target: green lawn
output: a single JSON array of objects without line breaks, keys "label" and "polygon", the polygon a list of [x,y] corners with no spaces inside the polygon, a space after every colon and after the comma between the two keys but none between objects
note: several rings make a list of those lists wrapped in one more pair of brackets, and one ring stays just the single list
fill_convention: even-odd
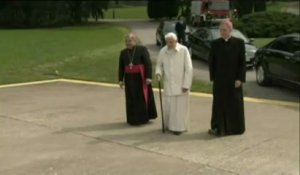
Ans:
[{"label": "green lawn", "polygon": [[[143,7],[129,7],[115,8],[115,18],[120,19],[148,19],[147,12],[147,7],[145,6],[141,6]],[[104,17],[106,19],[112,19],[113,17],[113,9],[111,8],[105,12]]]},{"label": "green lawn", "polygon": [[273,40],[275,39],[273,38],[254,38],[254,45],[258,48],[260,48],[264,46]]},{"label": "green lawn", "polygon": [[267,11],[274,11],[279,12],[283,10],[287,7],[288,3],[288,2],[281,1],[277,1],[273,2],[269,1],[268,3],[267,1]]},{"label": "green lawn", "polygon": [[[70,78],[110,82],[116,82],[117,67],[119,52],[123,45],[123,37],[129,30],[117,26],[99,25],[97,26],[75,27],[69,27],[54,29],[0,30],[0,36],[1,40],[0,45],[0,84],[4,84],[20,82],[59,78]],[[59,73],[58,76],[54,74],[56,69]]]},{"label": "green lawn", "polygon": [[[2,41],[0,44],[0,84],[6,84],[33,81],[52,79],[63,78],[86,80],[94,81],[115,83],[117,82],[118,62],[119,51],[124,47],[123,38],[128,29],[116,26],[108,25],[95,25],[93,26],[69,27],[62,28],[48,29],[9,30],[0,30],[0,37]],[[211,92],[211,84],[202,81],[194,80],[192,90],[194,91]],[[154,87],[157,87],[157,82],[154,80]]]}]

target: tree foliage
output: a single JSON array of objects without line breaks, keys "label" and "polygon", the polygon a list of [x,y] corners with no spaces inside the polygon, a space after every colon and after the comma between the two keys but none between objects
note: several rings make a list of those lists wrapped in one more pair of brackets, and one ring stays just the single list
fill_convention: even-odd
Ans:
[{"label": "tree foliage", "polygon": [[299,26],[300,20],[297,15],[292,14],[284,12],[259,12],[247,15],[246,15],[234,22],[236,28],[237,28],[250,37],[278,37],[278,36],[290,33],[300,33],[300,28]]},{"label": "tree foliage", "polygon": [[233,8],[237,9],[238,13],[238,16],[241,17],[245,15],[250,14],[254,12],[261,12],[266,11],[266,0],[232,0],[230,1],[231,5],[231,8]]},{"label": "tree foliage", "polygon": [[67,25],[72,24],[80,23],[83,19],[87,19],[91,16],[97,20],[99,17],[103,17],[103,10],[108,8],[108,1],[69,1],[37,1],[7,0],[1,0],[0,5],[0,26],[3,27],[23,28],[57,26]]},{"label": "tree foliage", "polygon": [[147,9],[148,17],[152,19],[165,18],[163,17],[170,18],[177,17],[179,12],[180,0],[148,0],[148,1]]}]

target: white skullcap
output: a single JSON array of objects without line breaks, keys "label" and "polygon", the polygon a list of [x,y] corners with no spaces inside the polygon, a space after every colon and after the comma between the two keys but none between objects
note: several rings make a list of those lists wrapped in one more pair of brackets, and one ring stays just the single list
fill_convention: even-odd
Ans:
[{"label": "white skullcap", "polygon": [[167,33],[165,36],[165,40],[170,39],[168,38],[172,38],[176,40],[177,42],[177,35],[175,33],[171,32]]}]

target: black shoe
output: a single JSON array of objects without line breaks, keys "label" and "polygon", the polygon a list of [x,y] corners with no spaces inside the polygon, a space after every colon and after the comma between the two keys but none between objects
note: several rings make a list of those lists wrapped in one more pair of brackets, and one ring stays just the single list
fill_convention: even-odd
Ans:
[{"label": "black shoe", "polygon": [[212,135],[216,136],[217,134],[217,130],[215,129],[209,129],[208,132],[209,135]]},{"label": "black shoe", "polygon": [[183,133],[181,132],[175,131],[171,132],[175,135],[181,135]]},{"label": "black shoe", "polygon": [[208,134],[219,137],[222,136],[226,135],[222,132],[217,132],[219,131],[215,128],[216,129],[210,129],[208,130]]}]

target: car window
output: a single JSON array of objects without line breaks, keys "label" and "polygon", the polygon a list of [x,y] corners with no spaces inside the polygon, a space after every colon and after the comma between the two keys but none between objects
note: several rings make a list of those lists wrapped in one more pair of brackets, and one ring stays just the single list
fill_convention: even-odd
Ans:
[{"label": "car window", "polygon": [[300,50],[300,38],[298,37],[291,37],[289,38],[288,39],[288,43],[290,44],[287,44],[287,48],[288,52],[292,53],[296,53],[295,52]]},{"label": "car window", "polygon": [[199,30],[196,32],[196,36],[204,40],[208,40],[210,36],[207,30],[201,29],[203,30]]},{"label": "car window", "polygon": [[160,23],[158,28],[161,29],[162,29],[163,26],[163,22]]},{"label": "car window", "polygon": [[163,28],[163,32],[166,34],[170,32],[176,33],[175,27],[175,23],[165,23]]},{"label": "car window", "polygon": [[287,38],[283,38],[279,39],[273,42],[270,46],[271,49],[282,51],[289,52],[289,48],[286,46],[288,46],[288,42]]}]

